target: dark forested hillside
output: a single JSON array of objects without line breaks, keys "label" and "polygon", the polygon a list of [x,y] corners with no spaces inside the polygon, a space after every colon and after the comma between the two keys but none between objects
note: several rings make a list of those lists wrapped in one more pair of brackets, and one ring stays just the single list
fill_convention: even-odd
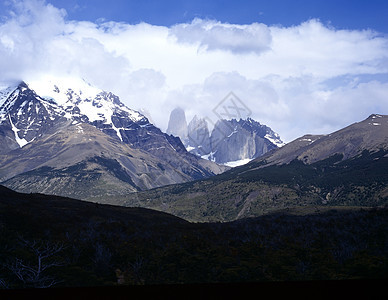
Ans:
[{"label": "dark forested hillside", "polygon": [[245,219],[227,223],[191,223],[165,213],[141,208],[128,208],[105,205],[40,194],[20,194],[1,187],[0,192],[0,288],[73,287],[129,285],[258,282],[363,279],[385,279],[388,275],[388,210],[383,208],[377,209],[344,208],[305,212],[298,210]]}]

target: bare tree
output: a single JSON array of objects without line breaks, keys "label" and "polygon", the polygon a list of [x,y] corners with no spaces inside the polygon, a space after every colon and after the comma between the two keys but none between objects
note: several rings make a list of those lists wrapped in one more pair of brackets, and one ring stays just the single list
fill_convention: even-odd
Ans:
[{"label": "bare tree", "polygon": [[64,265],[65,264],[54,256],[65,248],[62,243],[54,243],[47,241],[36,241],[38,240],[29,241],[19,236],[19,239],[23,246],[30,250],[34,256],[33,262],[28,262],[20,258],[16,258],[12,261],[7,263],[5,267],[9,269],[19,280],[23,282],[23,285],[27,287],[44,288],[50,287],[60,282],[53,277],[48,275],[47,276],[45,271],[50,268]]},{"label": "bare tree", "polygon": [[144,280],[142,276],[142,271],[145,263],[145,259],[141,256],[137,256],[134,262],[130,263],[131,270],[131,274],[132,272],[136,284],[144,284]]},{"label": "bare tree", "polygon": [[97,265],[101,267],[102,266],[106,267],[110,265],[112,254],[110,250],[102,244],[100,243],[96,243],[95,248],[95,254],[93,259],[92,257],[92,261]]},{"label": "bare tree", "polygon": [[0,278],[0,289],[8,289],[9,287],[9,285],[4,279]]}]

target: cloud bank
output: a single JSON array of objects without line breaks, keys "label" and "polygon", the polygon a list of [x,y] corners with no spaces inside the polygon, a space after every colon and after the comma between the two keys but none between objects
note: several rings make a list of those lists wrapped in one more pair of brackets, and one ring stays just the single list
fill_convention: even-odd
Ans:
[{"label": "cloud bank", "polygon": [[153,120],[162,130],[166,130],[170,111],[178,106],[183,107],[189,120],[194,114],[215,119],[212,109],[232,90],[252,112],[251,117],[273,128],[287,142],[306,133],[328,133],[364,118],[373,113],[388,114],[388,36],[371,30],[338,30],[313,19],[292,27],[270,26],[258,23],[246,24],[228,24],[213,20],[194,19],[191,23],[179,24],[170,27],[156,26],[147,23],[131,24],[112,22],[80,22],[67,19],[66,12],[44,1],[32,0],[12,3],[9,14],[0,22],[0,64],[2,81],[38,79],[47,74],[54,76],[79,76],[98,87],[117,93],[124,103],[134,109],[146,109],[151,115]]}]

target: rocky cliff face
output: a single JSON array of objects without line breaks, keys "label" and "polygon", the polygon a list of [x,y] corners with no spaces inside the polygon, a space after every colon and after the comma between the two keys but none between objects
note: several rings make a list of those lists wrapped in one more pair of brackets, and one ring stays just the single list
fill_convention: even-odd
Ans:
[{"label": "rocky cliff face", "polygon": [[215,125],[211,133],[209,133],[208,125],[206,119],[202,119],[195,116],[189,124],[188,129],[188,139],[185,145],[190,152],[207,159],[223,164],[227,164],[231,162],[245,162],[255,158],[259,157],[269,151],[283,145],[279,135],[272,131],[268,126],[262,125],[250,118],[243,120],[219,120]]},{"label": "rocky cliff face", "polygon": [[185,114],[184,110],[178,107],[173,110],[170,115],[168,126],[166,133],[172,135],[179,137],[184,143],[187,139],[188,132],[188,128]]},{"label": "rocky cliff face", "polygon": [[200,118],[195,115],[188,125],[188,138],[185,144],[186,148],[192,153],[199,156],[205,156],[210,154],[212,150],[210,140],[210,135],[208,126],[207,122],[204,118]]},{"label": "rocky cliff face", "polygon": [[280,138],[268,127],[249,118],[246,120],[221,120],[217,122],[210,138],[213,151],[214,162],[225,163],[236,161],[256,158],[277,147],[282,144]]}]

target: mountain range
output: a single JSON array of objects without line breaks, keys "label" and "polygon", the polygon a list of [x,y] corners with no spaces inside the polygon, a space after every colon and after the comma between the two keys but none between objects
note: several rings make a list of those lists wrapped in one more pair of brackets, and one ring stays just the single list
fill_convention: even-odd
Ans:
[{"label": "mountain range", "polygon": [[[3,145],[0,151],[0,183],[19,192],[36,192],[70,197],[102,203],[144,207],[164,211],[191,221],[228,221],[261,215],[276,211],[301,208],[343,206],[383,206],[387,204],[388,194],[388,116],[375,114],[362,121],[327,135],[305,135],[283,146],[279,136],[266,126],[251,119],[241,120],[220,120],[208,136],[211,143],[218,139],[218,150],[201,156],[182,142],[179,137],[164,133],[140,113],[126,107],[114,94],[94,88],[82,80],[21,83],[13,87],[1,89],[0,98],[0,141]],[[232,161],[242,144],[248,153],[257,157],[244,165],[233,168],[218,164],[210,160]],[[195,118],[187,126],[187,136],[200,129],[209,134],[205,119]],[[173,133],[173,123],[185,124],[184,112],[176,111],[174,118],[181,121],[170,123],[168,132]],[[214,136],[221,131],[219,139]]]},{"label": "mountain range", "polygon": [[178,107],[171,112],[167,132],[180,138],[188,151],[196,155],[217,163],[227,165],[232,167],[241,165],[264,154],[270,150],[275,149],[284,145],[279,135],[273,131],[270,127],[261,124],[251,118],[237,120],[235,119],[220,119],[214,124],[214,128],[210,131],[208,119],[196,116],[187,124],[184,110]]},{"label": "mountain range", "polygon": [[116,203],[121,205],[146,207],[171,213],[186,219],[194,221],[228,221],[266,214],[274,211],[313,207],[316,209],[335,206],[383,206],[388,204],[388,116],[373,114],[364,120],[327,135],[306,135],[291,142],[280,148],[272,150],[245,165],[233,168],[221,174],[210,178],[182,184],[167,186],[147,191],[115,198]]},{"label": "mountain range", "polygon": [[2,146],[0,150],[0,182],[18,191],[41,192],[84,199],[93,196],[127,193],[175,183],[184,182],[211,176],[222,172],[227,168],[188,153],[179,138],[164,133],[140,113],[126,107],[115,94],[97,89],[82,80],[71,79],[57,81],[51,80],[28,83],[22,82],[12,87],[3,88],[0,94],[0,142]]}]

